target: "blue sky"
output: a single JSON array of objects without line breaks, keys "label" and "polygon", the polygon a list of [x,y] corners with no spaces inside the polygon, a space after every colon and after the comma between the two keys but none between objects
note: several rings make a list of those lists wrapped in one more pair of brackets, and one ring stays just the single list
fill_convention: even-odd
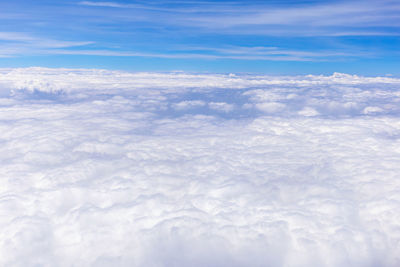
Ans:
[{"label": "blue sky", "polygon": [[400,75],[400,2],[388,0],[374,1],[212,1],[103,1],[41,0],[36,1],[18,0],[0,2],[0,67],[24,67],[31,66],[122,69],[138,71],[170,71],[174,70],[220,72],[257,72],[273,74],[328,74],[334,71],[367,75]]}]

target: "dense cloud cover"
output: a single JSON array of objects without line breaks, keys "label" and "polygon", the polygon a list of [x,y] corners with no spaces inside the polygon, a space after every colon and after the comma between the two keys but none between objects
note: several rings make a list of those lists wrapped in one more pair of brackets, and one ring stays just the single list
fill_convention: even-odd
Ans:
[{"label": "dense cloud cover", "polygon": [[400,266],[400,79],[386,77],[361,77],[336,73],[331,76],[274,77],[257,75],[166,73],[131,73],[114,71],[29,68],[27,69],[0,69],[0,265],[9,266]]}]

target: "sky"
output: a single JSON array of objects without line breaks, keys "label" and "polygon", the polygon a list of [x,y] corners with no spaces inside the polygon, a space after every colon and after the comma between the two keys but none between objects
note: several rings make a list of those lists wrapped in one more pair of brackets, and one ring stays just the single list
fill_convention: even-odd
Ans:
[{"label": "sky", "polygon": [[400,2],[388,0],[374,1],[289,1],[144,1],[0,0],[0,266],[31,267],[109,266],[134,267],[228,266],[237,267],[396,267],[400,266],[400,47]]},{"label": "sky", "polygon": [[400,3],[394,0],[338,1],[316,1],[312,0],[298,1],[150,1],[107,1],[35,0],[0,1],[0,67],[29,67],[33,66],[81,68],[97,68],[138,71],[171,71],[214,72],[253,72],[279,75],[286,74],[330,74],[337,72],[366,75],[399,75],[400,43]]}]

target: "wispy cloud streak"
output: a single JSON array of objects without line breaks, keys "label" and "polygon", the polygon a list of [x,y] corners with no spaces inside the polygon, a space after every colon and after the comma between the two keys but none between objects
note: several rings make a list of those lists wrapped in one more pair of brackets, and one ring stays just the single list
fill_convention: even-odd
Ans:
[{"label": "wispy cloud streak", "polygon": [[[275,30],[275,34],[293,33],[297,31],[297,35],[305,35],[311,31],[315,35],[350,35],[395,34],[382,30],[371,31],[369,27],[399,27],[400,16],[398,12],[400,8],[398,4],[389,1],[379,2],[370,1],[314,3],[291,6],[283,5],[273,5],[254,3],[234,2],[218,3],[210,2],[200,5],[193,3],[182,7],[166,8],[161,6],[144,4],[140,5],[126,4],[121,4],[117,2],[97,2],[83,1],[81,5],[96,7],[105,7],[139,9],[148,9],[162,13],[158,20],[163,23],[179,25],[183,27],[191,26],[211,30],[218,30],[236,28],[236,32],[252,32],[250,26],[278,27],[278,29],[263,29],[265,35],[271,34]],[[188,16],[183,11],[192,13]],[[309,27],[313,28],[302,29],[301,27]],[[263,33],[259,30],[258,35]]]},{"label": "wispy cloud streak", "polygon": [[[80,55],[126,57],[142,57],[137,62],[150,58],[166,59],[156,61],[166,65],[169,58],[187,67],[187,59],[208,64],[205,60],[221,62],[221,67],[227,60],[264,61],[329,62],[345,61],[352,62],[366,62],[371,60],[394,61],[397,55],[400,24],[400,5],[395,1],[270,1],[101,1],[79,1],[73,2],[61,0],[54,4],[44,1],[37,5],[27,2],[24,10],[12,3],[8,4],[0,3],[0,10],[8,14],[18,13],[21,17],[13,19],[0,18],[2,28],[0,29],[1,55],[25,57],[31,55],[49,55],[60,59],[62,55]],[[277,47],[277,49],[265,49],[265,47]]]}]

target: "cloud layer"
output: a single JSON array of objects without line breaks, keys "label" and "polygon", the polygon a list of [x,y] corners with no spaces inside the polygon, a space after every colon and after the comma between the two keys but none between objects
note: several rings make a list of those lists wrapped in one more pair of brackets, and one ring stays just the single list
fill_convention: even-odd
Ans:
[{"label": "cloud layer", "polygon": [[0,157],[0,265],[11,266],[304,266],[399,266],[400,215],[400,127],[398,103],[400,94],[400,79],[386,77],[362,77],[336,73],[331,76],[276,77],[249,75],[170,73],[132,73],[112,71],[29,68],[0,70]]}]

